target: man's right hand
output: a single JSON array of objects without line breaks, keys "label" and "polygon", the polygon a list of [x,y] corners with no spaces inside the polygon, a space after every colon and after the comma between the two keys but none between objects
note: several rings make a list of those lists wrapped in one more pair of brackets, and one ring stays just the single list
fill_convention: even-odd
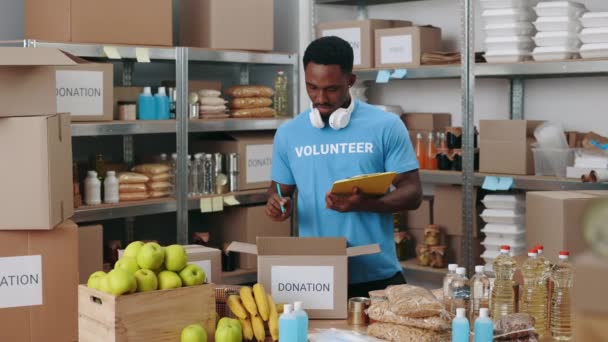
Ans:
[{"label": "man's right hand", "polygon": [[[266,207],[266,213],[273,221],[280,222],[287,220],[291,216],[292,212],[292,202],[291,198],[285,197],[281,198],[275,193],[269,198]],[[283,213],[281,209],[282,204],[286,212]]]}]

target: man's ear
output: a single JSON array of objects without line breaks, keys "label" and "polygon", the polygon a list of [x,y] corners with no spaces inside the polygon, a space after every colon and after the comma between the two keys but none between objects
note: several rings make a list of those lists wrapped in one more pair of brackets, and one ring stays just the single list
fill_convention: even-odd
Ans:
[{"label": "man's ear", "polygon": [[352,87],[356,81],[357,77],[355,74],[351,74],[349,78],[349,87]]}]

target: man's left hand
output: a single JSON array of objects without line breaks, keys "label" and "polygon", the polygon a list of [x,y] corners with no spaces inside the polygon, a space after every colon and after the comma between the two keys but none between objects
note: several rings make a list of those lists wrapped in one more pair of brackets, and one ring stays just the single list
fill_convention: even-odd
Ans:
[{"label": "man's left hand", "polygon": [[361,192],[359,188],[354,187],[351,194],[346,195],[336,194],[329,192],[326,195],[326,208],[334,210],[340,212],[344,212],[361,211],[364,209],[365,195]]}]

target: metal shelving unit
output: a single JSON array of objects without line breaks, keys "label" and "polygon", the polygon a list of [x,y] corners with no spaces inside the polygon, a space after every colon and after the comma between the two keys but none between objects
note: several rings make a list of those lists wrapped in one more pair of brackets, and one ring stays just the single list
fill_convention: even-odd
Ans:
[{"label": "metal shelving unit", "polygon": [[[135,63],[161,62],[173,64],[175,68],[175,83],[178,91],[176,105],[176,120],[160,121],[127,121],[72,123],[72,133],[74,137],[95,136],[123,136],[123,158],[126,163],[133,163],[133,136],[144,134],[175,134],[177,155],[176,198],[120,203],[116,205],[86,206],[76,209],[74,219],[78,222],[97,221],[138,216],[173,212],[177,213],[177,242],[183,244],[188,243],[188,211],[198,209],[199,200],[189,199],[187,193],[187,168],[188,138],[190,133],[201,133],[231,131],[250,131],[275,130],[288,119],[234,119],[212,120],[188,120],[188,94],[189,64],[198,63],[215,65],[230,64],[240,66],[239,84],[249,84],[250,68],[258,66],[280,66],[287,69],[287,74],[291,79],[291,91],[294,116],[299,108],[299,62],[297,54],[238,51],[226,51],[198,48],[137,46],[43,42],[32,40],[2,42],[3,45],[15,45],[34,48],[56,48],[76,56],[101,61],[122,62],[122,85],[127,86],[132,84]],[[226,205],[257,204],[266,202],[265,193],[260,191],[220,195],[230,199]]]},{"label": "metal shelving unit", "polygon": [[223,206],[227,207],[245,205],[251,205],[264,204],[267,200],[266,189],[259,190],[254,190],[223,194],[224,195],[213,195],[203,196],[195,198],[188,198],[188,210],[196,210],[200,209],[200,204],[201,198],[214,198],[221,197],[223,200]]},{"label": "metal shelving unit", "polygon": [[358,5],[363,6],[374,5],[387,4],[404,2],[413,1],[425,1],[423,0],[316,0],[317,4],[336,5]]}]

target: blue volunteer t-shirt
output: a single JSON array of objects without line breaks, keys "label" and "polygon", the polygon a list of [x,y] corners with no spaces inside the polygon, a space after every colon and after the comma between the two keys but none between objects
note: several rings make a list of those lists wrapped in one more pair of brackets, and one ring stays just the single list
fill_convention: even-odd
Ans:
[{"label": "blue volunteer t-shirt", "polygon": [[368,212],[354,212],[342,213],[326,208],[325,196],[335,181],[359,175],[380,172],[391,172],[401,173],[414,170],[419,167],[405,126],[397,115],[385,112],[368,104],[356,101],[349,125],[345,128],[337,131],[327,125],[322,130],[311,126],[308,110],[278,129],[275,136],[272,169],[272,178],[275,182],[288,185],[296,185],[298,190],[298,207],[299,233],[300,237],[345,237],[349,247],[378,243],[381,249],[379,254],[353,257],[349,258],[349,283],[353,284],[390,278],[401,270],[396,255],[393,233],[392,215]]}]

